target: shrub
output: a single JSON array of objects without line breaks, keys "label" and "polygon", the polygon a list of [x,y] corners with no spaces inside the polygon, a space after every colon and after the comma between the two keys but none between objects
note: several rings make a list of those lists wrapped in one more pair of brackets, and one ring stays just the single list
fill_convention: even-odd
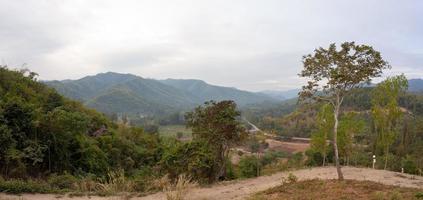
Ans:
[{"label": "shrub", "polygon": [[269,151],[265,153],[261,159],[261,164],[264,166],[276,161],[280,158],[284,158],[288,157],[287,153],[278,151]]},{"label": "shrub", "polygon": [[405,173],[416,174],[418,170],[417,171],[417,167],[416,164],[414,160],[411,156],[405,156],[407,157],[402,160],[402,165],[404,169],[404,171]]},{"label": "shrub", "polygon": [[165,149],[160,162],[160,167],[165,173],[169,174],[169,178],[173,180],[177,178],[181,174],[186,174],[195,180],[201,182],[206,182],[214,178],[215,174],[214,167],[216,164],[214,153],[209,145],[206,141],[192,141],[184,143],[179,142],[175,144],[167,149]]},{"label": "shrub", "polygon": [[321,153],[317,151],[313,150],[315,149],[309,148],[311,149],[306,150],[305,155],[307,156],[306,165],[311,166],[317,166],[322,165],[323,161],[323,157]]},{"label": "shrub", "polygon": [[183,137],[183,133],[182,132],[178,132],[177,131],[176,136],[177,139],[181,139]]},{"label": "shrub", "polygon": [[75,189],[76,184],[78,180],[73,176],[69,174],[59,175],[52,174],[48,179],[48,183],[49,183],[51,187],[59,189]]},{"label": "shrub", "polygon": [[0,181],[0,192],[11,193],[15,194],[26,193],[54,193],[59,191],[53,190],[51,189],[49,185],[45,182],[41,181],[37,181],[29,180],[25,181],[23,180],[17,179],[15,180],[4,180]]},{"label": "shrub", "polygon": [[290,173],[289,174],[287,178],[287,179],[289,182],[290,183],[294,183],[298,181],[298,176],[297,178],[294,174]]},{"label": "shrub", "polygon": [[259,165],[259,160],[254,156],[246,156],[242,158],[241,159],[239,163],[239,168],[240,176],[246,178],[254,177],[257,176],[257,173]]},{"label": "shrub", "polygon": [[226,161],[226,176],[225,178],[229,180],[232,180],[237,178],[237,175],[236,175],[234,167],[232,163],[228,158]]},{"label": "shrub", "polygon": [[298,152],[291,156],[291,157],[288,162],[289,166],[296,168],[296,167],[300,167],[303,163],[303,156],[302,152]]},{"label": "shrub", "polygon": [[264,175],[269,175],[277,172],[284,171],[288,170],[288,166],[289,167],[286,161],[282,160],[279,160],[279,161],[271,163],[271,164],[264,166],[262,170],[261,169],[261,174]]},{"label": "shrub", "polygon": [[149,167],[144,167],[139,170],[136,170],[136,173],[133,174],[132,178],[135,185],[134,186],[135,191],[139,192],[143,192],[149,190],[150,190],[152,182],[156,179],[157,179],[158,175],[154,173],[154,171]]}]

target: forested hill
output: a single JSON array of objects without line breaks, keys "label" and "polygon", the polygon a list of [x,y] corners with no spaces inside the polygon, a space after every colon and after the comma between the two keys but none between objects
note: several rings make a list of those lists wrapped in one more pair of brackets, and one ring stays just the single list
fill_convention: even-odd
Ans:
[{"label": "forested hill", "polygon": [[423,92],[423,79],[411,79],[408,81],[409,87],[409,91],[414,92]]},{"label": "forested hill", "polygon": [[157,149],[158,139],[155,135],[144,134],[142,129],[121,127],[113,123],[102,114],[94,110],[86,108],[80,103],[63,97],[54,90],[37,81],[35,73],[8,70],[0,65],[0,176],[7,178],[12,177],[24,178],[30,176],[38,177],[47,175],[51,173],[88,173],[100,175],[106,174],[108,170],[120,168],[127,170],[136,168],[156,162],[155,157]]},{"label": "forested hill", "polygon": [[235,100],[237,104],[241,106],[249,104],[265,102],[266,101],[273,101],[276,99],[270,99],[267,95],[259,94],[254,93],[237,89],[232,87],[226,87],[211,85],[201,80],[189,79],[167,79],[165,80],[161,80],[160,82],[187,92],[192,95],[195,99],[199,99],[201,103],[210,100],[220,101],[223,100]]},{"label": "forested hill", "polygon": [[226,87],[215,86],[199,80],[179,80],[173,79],[161,80],[147,79],[134,75],[109,72],[86,77],[76,80],[52,81],[44,82],[48,85],[54,88],[60,93],[70,98],[78,100],[90,107],[105,113],[129,113],[143,115],[157,115],[166,114],[183,110],[187,110],[208,100],[234,100],[239,106],[267,101],[277,101],[268,96]]}]

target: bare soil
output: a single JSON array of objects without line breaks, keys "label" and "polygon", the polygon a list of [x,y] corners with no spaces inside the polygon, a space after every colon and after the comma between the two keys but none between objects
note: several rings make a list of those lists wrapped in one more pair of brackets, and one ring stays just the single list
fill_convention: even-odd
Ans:
[{"label": "bare soil", "polygon": [[266,139],[266,141],[269,145],[269,148],[270,150],[287,152],[291,153],[304,152],[308,149],[310,145],[309,143],[299,142],[292,142],[280,141],[272,139]]},{"label": "bare soil", "polygon": [[249,200],[307,200],[311,199],[332,200],[346,199],[350,200],[387,199],[396,199],[400,200],[405,199],[409,200],[418,199],[418,194],[421,190],[415,188],[395,187],[397,186],[384,185],[379,183],[368,181],[344,180],[346,181],[328,180],[314,179],[304,181],[287,183],[265,191],[252,196]]},{"label": "bare soil", "polygon": [[[262,191],[281,185],[283,179],[287,177],[290,172],[280,172],[272,175],[242,180],[226,182],[222,182],[208,187],[196,188],[190,190],[187,194],[188,199],[197,200],[205,199],[212,200],[235,199],[244,199],[258,192]],[[382,170],[376,170],[365,168],[344,167],[343,171],[346,179],[355,180],[366,180],[387,185],[423,189],[423,177]],[[320,179],[336,179],[337,177],[336,171],[334,167],[320,167],[293,171],[291,172],[301,180]],[[50,194],[23,194],[20,199],[51,200],[57,199],[58,195]],[[87,199],[95,200],[118,199],[124,199],[128,197],[75,197],[71,198],[66,196],[60,196],[59,199],[69,199],[80,200]],[[166,199],[166,195],[162,192],[142,197],[134,197],[130,199],[145,200],[155,200]],[[18,199],[18,196],[14,195],[10,195],[0,194],[0,200],[7,199]]]}]

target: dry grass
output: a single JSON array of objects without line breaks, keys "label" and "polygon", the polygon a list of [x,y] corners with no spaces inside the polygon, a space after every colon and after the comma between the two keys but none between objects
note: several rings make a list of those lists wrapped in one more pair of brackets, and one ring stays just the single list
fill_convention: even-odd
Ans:
[{"label": "dry grass", "polygon": [[135,182],[126,178],[123,170],[119,170],[117,171],[110,171],[105,178],[101,179],[94,180],[90,178],[86,178],[78,181],[75,185],[76,190],[68,194],[72,197],[77,196],[93,195],[108,196],[119,195],[128,196],[128,194],[135,191]]},{"label": "dry grass", "polygon": [[101,192],[107,194],[117,194],[123,192],[133,192],[135,187],[135,186],[134,182],[125,178],[124,171],[122,170],[118,170],[120,171],[113,171],[109,172],[105,180],[99,180],[99,183],[96,184],[95,189],[96,192]]},{"label": "dry grass", "polygon": [[184,200],[187,193],[188,190],[198,185],[197,183],[191,180],[192,179],[185,175],[180,175],[176,181],[176,182],[172,184],[168,184],[165,188],[165,192],[167,200]]},{"label": "dry grass", "polygon": [[286,182],[280,186],[256,194],[249,200],[260,200],[264,199],[275,200],[307,200],[311,199],[334,200],[342,199],[347,200],[393,200],[404,200],[423,199],[419,197],[418,193],[423,191],[422,190],[383,185],[378,183],[367,181],[359,181],[347,180],[343,181],[331,180],[326,180],[312,179],[314,180],[309,180],[297,182],[294,181],[290,182]]}]

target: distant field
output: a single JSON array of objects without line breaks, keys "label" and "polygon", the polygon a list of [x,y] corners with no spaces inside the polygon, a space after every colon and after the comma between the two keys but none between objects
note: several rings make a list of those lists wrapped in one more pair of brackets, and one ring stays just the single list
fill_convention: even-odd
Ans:
[{"label": "distant field", "polygon": [[192,134],[192,133],[191,129],[187,129],[184,125],[169,125],[165,126],[160,126],[159,128],[159,132],[160,136],[165,137],[176,137],[177,133],[180,132],[182,133],[184,139],[185,138],[191,138]]}]

